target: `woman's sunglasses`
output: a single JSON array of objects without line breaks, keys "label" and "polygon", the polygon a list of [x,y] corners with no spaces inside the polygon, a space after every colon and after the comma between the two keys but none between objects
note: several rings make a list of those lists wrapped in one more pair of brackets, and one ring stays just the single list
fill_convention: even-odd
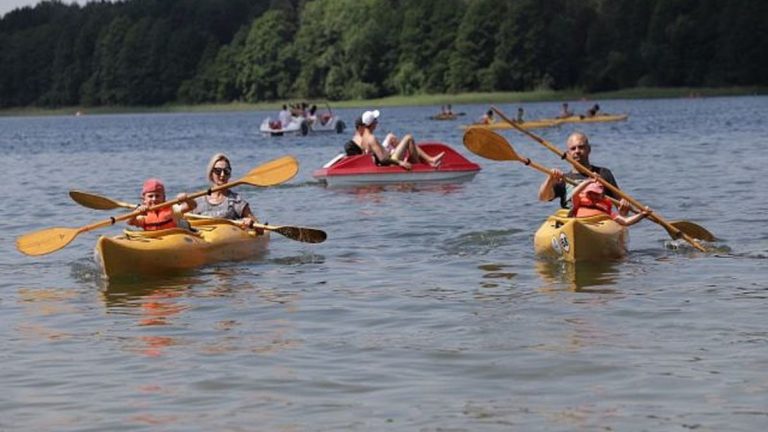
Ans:
[{"label": "woman's sunglasses", "polygon": [[228,176],[232,173],[230,168],[221,168],[216,167],[212,168],[212,173],[214,173],[219,176]]}]

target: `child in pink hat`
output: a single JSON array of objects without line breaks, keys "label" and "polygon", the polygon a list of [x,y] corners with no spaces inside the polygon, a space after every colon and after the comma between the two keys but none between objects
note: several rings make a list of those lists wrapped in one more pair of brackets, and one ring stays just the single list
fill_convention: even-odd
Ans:
[{"label": "child in pink hat", "polygon": [[573,207],[569,214],[572,217],[587,217],[601,214],[605,214],[621,225],[626,226],[633,225],[649,215],[652,211],[647,207],[641,212],[629,217],[621,215],[613,211],[613,203],[605,194],[604,186],[598,180],[590,179],[581,182],[573,189],[572,194]]},{"label": "child in pink hat", "polygon": [[150,178],[144,182],[142,189],[142,204],[136,209],[143,213],[127,221],[128,224],[142,228],[146,231],[150,231],[189,226],[180,219],[183,214],[193,210],[197,206],[194,200],[186,199],[186,194],[182,193],[177,196],[177,199],[183,199],[181,203],[151,211],[146,209],[166,201],[165,188],[163,182],[155,178]]}]

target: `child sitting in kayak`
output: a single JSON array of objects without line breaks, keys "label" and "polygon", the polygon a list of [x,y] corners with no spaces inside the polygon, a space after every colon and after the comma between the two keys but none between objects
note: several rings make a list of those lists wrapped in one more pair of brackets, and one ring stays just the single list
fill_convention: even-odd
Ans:
[{"label": "child sitting in kayak", "polygon": [[150,178],[144,182],[142,190],[142,203],[137,209],[141,214],[127,221],[128,224],[139,227],[147,231],[152,231],[172,228],[176,227],[189,228],[188,223],[180,218],[183,214],[195,209],[196,205],[194,200],[186,199],[186,194],[182,193],[177,196],[177,199],[183,199],[181,203],[151,211],[145,211],[150,207],[166,201],[164,184],[158,179]]},{"label": "child sitting in kayak", "polygon": [[604,186],[599,182],[593,179],[583,181],[576,186],[572,192],[572,197],[573,207],[569,214],[570,217],[585,217],[594,216],[600,214],[605,214],[609,216],[620,225],[627,226],[633,225],[649,215],[652,211],[647,207],[641,212],[629,217],[621,215],[612,211],[612,201],[605,195]]}]

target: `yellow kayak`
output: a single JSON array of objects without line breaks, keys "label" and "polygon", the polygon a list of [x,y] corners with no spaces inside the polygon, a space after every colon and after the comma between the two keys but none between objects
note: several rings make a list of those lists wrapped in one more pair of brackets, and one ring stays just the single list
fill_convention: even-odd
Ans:
[{"label": "yellow kayak", "polygon": [[[558,119],[540,119],[536,120],[524,121],[518,125],[527,130],[551,127],[558,125]],[[498,121],[490,124],[471,124],[462,126],[463,129],[474,128],[480,128],[494,130],[513,129],[515,128],[505,121]]]},{"label": "yellow kayak", "polygon": [[575,116],[555,119],[557,124],[570,123],[588,123],[607,122],[626,121],[628,118],[628,114],[619,114],[615,115],[603,114],[599,114],[593,117]]},{"label": "yellow kayak", "polygon": [[599,215],[587,217],[575,218],[568,217],[568,210],[561,209],[547,219],[535,233],[534,246],[536,254],[545,257],[560,258],[568,262],[613,260],[622,258],[627,254],[628,233],[627,228],[614,221],[607,215]]},{"label": "yellow kayak", "polygon": [[[606,115],[597,114],[599,115],[592,117],[574,116],[562,118],[546,118],[535,120],[525,121],[519,125],[523,128],[527,130],[544,128],[558,126],[567,123],[592,123],[607,122],[626,121],[629,114]],[[477,127],[486,129],[495,130],[513,129],[514,127],[509,124],[505,121],[499,121],[491,124],[477,124],[463,125],[462,128],[465,129],[473,127]]]},{"label": "yellow kayak", "polygon": [[123,235],[112,237],[101,236],[98,240],[94,251],[96,261],[105,277],[112,278],[133,275],[140,276],[149,275],[158,276],[178,273],[216,262],[242,260],[259,256],[265,252],[269,241],[268,231],[260,235],[253,231],[245,230],[228,220],[220,219],[203,219],[189,221],[195,232],[179,228],[154,231],[133,231],[125,230]]}]

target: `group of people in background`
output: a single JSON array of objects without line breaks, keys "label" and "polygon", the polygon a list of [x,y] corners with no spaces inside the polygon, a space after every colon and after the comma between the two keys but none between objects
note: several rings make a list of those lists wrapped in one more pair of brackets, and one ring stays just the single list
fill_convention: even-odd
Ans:
[{"label": "group of people in background", "polygon": [[[476,124],[481,124],[486,125],[495,123],[496,119],[493,110],[490,109],[476,121]],[[554,118],[561,119],[577,116],[569,107],[569,103],[563,103],[559,114]],[[587,110],[584,115],[578,115],[582,118],[588,118],[600,115],[600,108],[599,104],[595,104]],[[524,123],[524,110],[522,107],[518,107],[517,111],[517,115],[514,121],[518,123]]]},{"label": "group of people in background", "polygon": [[279,129],[284,128],[290,124],[294,118],[304,118],[309,122],[310,126],[316,122],[324,126],[333,116],[329,113],[322,113],[318,114],[316,105],[314,104],[310,106],[306,101],[301,103],[287,104],[283,104],[281,109],[278,113],[277,120],[273,122],[270,122],[270,127],[274,129]]}]

